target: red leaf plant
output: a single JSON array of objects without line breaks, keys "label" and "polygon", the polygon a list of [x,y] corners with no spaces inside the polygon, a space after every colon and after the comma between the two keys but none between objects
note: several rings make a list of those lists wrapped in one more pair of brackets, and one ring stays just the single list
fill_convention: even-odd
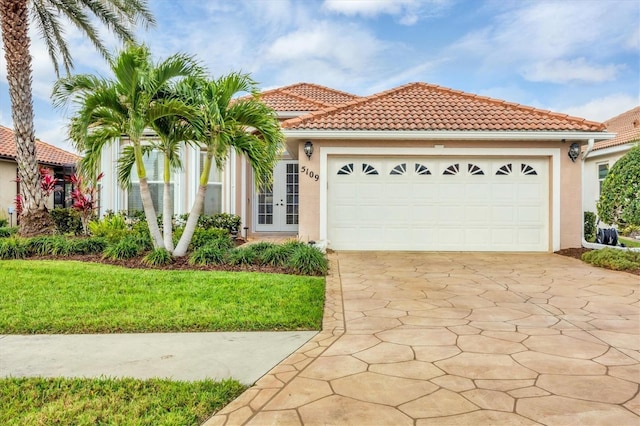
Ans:
[{"label": "red leaf plant", "polygon": [[40,168],[41,182],[41,187],[44,197],[47,198],[55,191],[60,191],[61,187],[56,185],[59,181],[60,183],[60,179],[56,179],[51,173],[50,169]]},{"label": "red leaf plant", "polygon": [[97,184],[102,178],[104,174],[100,173],[93,184],[87,185],[81,176],[73,174],[70,179],[75,189],[71,193],[71,198],[73,202],[72,207],[74,209],[80,213],[83,229],[85,236],[88,232],[88,223],[98,206],[97,188]]}]

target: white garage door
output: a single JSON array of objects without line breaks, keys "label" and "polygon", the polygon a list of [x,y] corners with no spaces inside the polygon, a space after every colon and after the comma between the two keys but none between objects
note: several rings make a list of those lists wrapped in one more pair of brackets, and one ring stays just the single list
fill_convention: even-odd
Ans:
[{"label": "white garage door", "polygon": [[438,251],[547,251],[549,247],[549,175],[547,158],[469,158],[399,157],[393,158],[371,157],[330,157],[328,161],[328,193],[327,229],[329,247],[338,250],[415,250]]}]

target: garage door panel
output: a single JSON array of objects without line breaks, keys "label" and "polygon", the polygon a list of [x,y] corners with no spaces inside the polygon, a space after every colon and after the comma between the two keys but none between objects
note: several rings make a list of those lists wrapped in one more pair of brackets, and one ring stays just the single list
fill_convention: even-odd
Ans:
[{"label": "garage door panel", "polygon": [[548,251],[549,237],[549,195],[548,158],[511,159],[497,158],[390,158],[358,157],[337,159],[329,157],[328,201],[327,220],[329,247],[340,250],[407,250]]},{"label": "garage door panel", "polygon": [[467,224],[472,225],[476,223],[481,223],[484,227],[491,219],[491,207],[484,205],[478,205],[471,209],[464,209],[464,217]]}]

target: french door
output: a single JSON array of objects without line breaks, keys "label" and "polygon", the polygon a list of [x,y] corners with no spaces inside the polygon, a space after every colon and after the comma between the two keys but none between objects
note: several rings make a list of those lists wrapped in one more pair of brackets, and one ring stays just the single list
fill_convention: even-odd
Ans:
[{"label": "french door", "polygon": [[255,197],[254,208],[254,215],[256,223],[255,230],[259,232],[296,232],[298,229],[298,210],[299,204],[298,181],[299,177],[298,172],[298,162],[291,160],[283,160],[278,162],[274,169],[273,180],[271,184],[263,186],[257,189]]}]

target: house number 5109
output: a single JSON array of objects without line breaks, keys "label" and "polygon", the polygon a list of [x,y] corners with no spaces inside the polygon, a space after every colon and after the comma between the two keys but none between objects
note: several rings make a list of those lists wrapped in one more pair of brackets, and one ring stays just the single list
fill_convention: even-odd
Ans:
[{"label": "house number 5109", "polygon": [[301,173],[302,173],[315,180],[316,181],[320,180],[319,179],[319,175],[316,173],[312,171],[305,166],[302,166],[301,169]]}]

